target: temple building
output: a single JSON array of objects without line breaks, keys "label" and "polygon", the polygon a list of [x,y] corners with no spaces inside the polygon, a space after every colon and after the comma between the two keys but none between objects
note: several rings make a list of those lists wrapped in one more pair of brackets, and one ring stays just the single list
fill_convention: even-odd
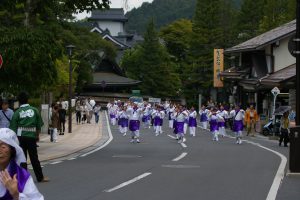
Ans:
[{"label": "temple building", "polygon": [[143,40],[143,38],[135,33],[129,33],[125,31],[125,24],[128,20],[124,13],[124,9],[112,9],[106,10],[98,10],[92,11],[91,17],[87,20],[92,24],[91,32],[98,33],[100,37],[112,43],[117,49],[117,56],[114,62],[108,59],[104,58],[98,66],[94,66],[93,79],[93,83],[86,86],[80,94],[80,96],[92,96],[98,102],[104,105],[108,102],[117,99],[129,100],[127,99],[132,96],[131,91],[137,88],[138,84],[142,81],[130,79],[131,78],[126,77],[124,70],[118,65],[125,51],[126,50],[131,48]]}]

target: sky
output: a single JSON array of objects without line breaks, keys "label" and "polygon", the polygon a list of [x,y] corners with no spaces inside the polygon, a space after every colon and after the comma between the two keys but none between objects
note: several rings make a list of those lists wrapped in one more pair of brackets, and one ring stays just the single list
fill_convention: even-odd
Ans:
[{"label": "sky", "polygon": [[[127,0],[128,2],[128,7],[124,10],[130,10],[134,8],[140,7],[143,4],[141,3],[147,2],[151,2],[154,0]],[[124,1],[126,0],[110,0],[111,2],[110,6],[112,7],[110,8],[121,8],[123,7],[124,9]],[[81,13],[77,15],[76,16],[77,19],[82,19],[86,17],[89,17],[90,15],[90,13],[86,14],[88,13]]]}]

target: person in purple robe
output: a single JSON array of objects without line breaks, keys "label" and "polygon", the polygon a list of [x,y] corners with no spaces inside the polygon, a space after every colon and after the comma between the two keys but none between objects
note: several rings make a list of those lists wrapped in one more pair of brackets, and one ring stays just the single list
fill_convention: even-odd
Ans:
[{"label": "person in purple robe", "polygon": [[44,200],[43,196],[37,189],[29,172],[25,169],[20,166],[22,163],[26,162],[25,156],[22,149],[18,144],[18,140],[15,133],[11,130],[7,128],[1,128],[0,131],[0,199],[7,200],[19,199],[20,200]]},{"label": "person in purple robe", "polygon": [[206,109],[205,105],[202,105],[202,106],[199,112],[200,118],[200,127],[203,129],[207,129],[208,119],[209,111],[210,110]]},{"label": "person in purple robe", "polygon": [[135,143],[140,143],[140,131],[139,133],[140,127],[140,120],[139,122],[140,117],[142,114],[143,109],[139,108],[138,109],[137,103],[132,103],[134,104],[130,107],[126,109],[128,110],[126,111],[129,117],[129,129],[131,132],[131,140],[130,142],[132,143],[137,142]]},{"label": "person in purple robe", "polygon": [[209,117],[209,119],[210,131],[213,136],[213,141],[219,141],[219,136],[218,138],[219,132],[219,126],[218,122],[222,119],[223,119],[218,113],[217,115],[217,110],[216,108],[212,108],[211,113]]},{"label": "person in purple robe", "polygon": [[233,130],[236,136],[236,144],[242,144],[242,142],[243,120],[245,115],[245,111],[241,109],[239,105],[236,105],[235,109],[230,112],[230,115],[233,119]]},{"label": "person in purple robe", "polygon": [[189,114],[189,119],[188,123],[189,127],[189,131],[191,136],[195,137],[197,124],[197,119],[196,121],[197,117],[196,119],[197,115],[197,112],[196,112],[194,107],[192,106],[190,111]]}]

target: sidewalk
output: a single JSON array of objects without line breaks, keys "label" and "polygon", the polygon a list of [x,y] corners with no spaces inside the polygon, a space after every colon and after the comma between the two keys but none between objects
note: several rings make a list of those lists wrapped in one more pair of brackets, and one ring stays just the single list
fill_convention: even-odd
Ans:
[{"label": "sidewalk", "polygon": [[58,142],[54,143],[50,142],[50,136],[47,134],[40,134],[40,140],[38,150],[39,160],[42,161],[52,160],[72,154],[89,147],[93,145],[99,141],[102,137],[102,133],[101,129],[102,125],[102,121],[101,118],[106,116],[101,112],[99,122],[97,125],[95,122],[94,115],[90,124],[84,123],[86,124],[76,124],[76,120],[72,119],[72,133],[68,133],[68,121],[66,121],[66,131],[64,135],[58,135]]}]

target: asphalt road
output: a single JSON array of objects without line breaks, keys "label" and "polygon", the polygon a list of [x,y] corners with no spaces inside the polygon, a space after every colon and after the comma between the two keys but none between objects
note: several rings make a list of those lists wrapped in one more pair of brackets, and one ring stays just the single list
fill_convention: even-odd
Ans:
[{"label": "asphalt road", "polygon": [[[262,200],[266,199],[281,161],[280,157],[273,153],[257,146],[245,142],[241,145],[236,145],[232,138],[221,138],[219,142],[213,142],[211,136],[208,131],[197,129],[196,137],[191,137],[187,134],[186,148],[179,144],[167,134],[172,135],[171,130],[165,127],[162,135],[156,137],[152,129],[141,129],[141,144],[135,144],[129,143],[130,137],[119,134],[116,126],[111,128],[113,139],[111,143],[104,148],[85,157],[79,157],[59,163],[44,165],[44,171],[52,180],[48,183],[38,184],[38,188],[47,200],[141,200],[177,200],[181,199],[196,200],[215,200],[219,199],[226,200]],[[264,145],[278,149],[276,144],[255,138],[254,141],[259,142]],[[281,148],[282,154],[287,154],[287,149]],[[104,124],[103,130],[107,132],[106,121]]]}]

